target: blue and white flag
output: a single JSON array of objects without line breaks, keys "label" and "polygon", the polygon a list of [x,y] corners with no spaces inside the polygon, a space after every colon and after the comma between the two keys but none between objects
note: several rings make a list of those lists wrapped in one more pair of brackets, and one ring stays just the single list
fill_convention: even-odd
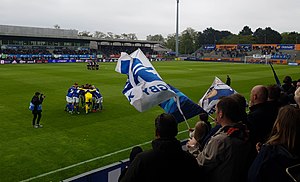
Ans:
[{"label": "blue and white flag", "polygon": [[215,79],[211,86],[210,87],[201,99],[200,98],[199,104],[207,113],[211,114],[215,112],[215,106],[219,100],[220,98],[220,97],[232,95],[232,94],[237,93],[236,91],[226,84],[221,81],[218,77],[215,77]]},{"label": "blue and white flag", "polygon": [[128,78],[126,83],[122,92],[126,97],[132,106],[133,105],[138,111],[142,112],[147,110],[165,101],[172,97],[176,97],[176,93],[172,90],[170,88],[162,79],[154,68],[150,62],[140,49],[138,49],[130,55],[126,53],[122,53],[118,61],[115,71],[123,74],[127,74]]},{"label": "blue and white flag", "polygon": [[177,97],[172,98],[164,102],[159,105],[161,107],[165,110],[166,113],[171,114],[176,118],[177,123],[179,123],[200,114],[201,113],[206,112],[199,105],[195,103],[180,91],[172,86],[170,85],[168,86],[176,93]]}]

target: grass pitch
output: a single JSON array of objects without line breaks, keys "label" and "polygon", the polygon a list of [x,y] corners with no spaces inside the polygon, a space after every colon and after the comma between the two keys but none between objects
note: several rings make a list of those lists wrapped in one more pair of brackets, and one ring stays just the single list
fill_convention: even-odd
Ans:
[{"label": "grass pitch", "polygon": [[[125,96],[121,93],[127,77],[114,71],[116,63],[101,63],[101,70],[87,70],[84,63],[70,63],[68,64],[0,65],[1,94],[0,105],[0,157],[0,181],[19,181],[37,177],[31,181],[59,181],[114,162],[128,158],[129,150],[111,155],[107,155],[135,145],[150,141],[154,138],[154,118],[164,111],[158,106],[142,113],[137,111],[130,105]],[[215,75],[225,82],[227,73],[232,78],[232,87],[248,99],[250,90],[254,85],[261,84],[266,85],[276,83],[269,65],[238,64],[226,63],[213,63],[193,62],[173,61],[171,62],[153,62],[154,66],[164,81],[179,89],[192,100],[197,103],[212,83]],[[70,115],[64,111],[66,90],[74,83],[78,81],[79,85],[87,83],[93,84],[99,88],[104,98],[104,108],[102,112],[76,115]],[[31,99],[35,91],[40,91],[46,95],[43,107],[41,123],[45,128],[36,129],[31,126],[32,115],[28,108]],[[294,79],[300,79],[300,68],[283,65],[273,65],[281,81],[288,74]],[[106,155],[107,157],[70,168],[68,166]],[[179,130],[183,131],[188,128],[184,122],[179,124]],[[187,131],[178,135],[178,139],[183,139],[188,137]],[[197,116],[187,121],[192,127],[197,120]],[[141,146],[145,149],[151,148],[149,144]]]}]

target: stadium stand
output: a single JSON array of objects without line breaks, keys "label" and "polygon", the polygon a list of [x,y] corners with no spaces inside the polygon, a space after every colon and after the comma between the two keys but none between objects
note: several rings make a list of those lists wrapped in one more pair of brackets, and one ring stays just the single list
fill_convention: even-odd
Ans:
[{"label": "stadium stand", "polygon": [[[171,50],[162,46],[160,42],[155,41],[137,40],[111,39],[104,39],[89,37],[78,36],[78,30],[71,30],[48,28],[25,27],[19,26],[0,25],[0,54],[1,64],[18,63],[33,63],[62,62],[83,62],[91,59],[101,61],[114,61],[119,58],[121,52],[125,52],[130,53],[140,48],[150,60],[174,60],[175,56]],[[190,55],[180,55],[181,59],[185,60],[202,61],[213,61],[218,62],[223,61],[228,62],[237,62],[260,63],[265,62],[266,54],[268,59],[274,63],[285,64],[292,62],[296,64],[300,64],[300,44],[221,44],[223,45],[208,44],[201,47]]]},{"label": "stadium stand", "polygon": [[185,60],[208,61],[213,61],[218,62],[223,61],[227,62],[229,61],[236,62],[259,63],[265,63],[265,60],[268,59],[268,61],[279,64],[287,64],[291,62],[298,64],[300,64],[300,48],[299,44],[230,44],[226,45],[204,45],[193,53],[191,56],[185,58]]},{"label": "stadium stand", "polygon": [[[49,59],[56,60],[66,60],[77,59],[81,60],[88,59],[97,59],[101,61],[104,59],[117,59],[122,51],[131,52],[139,48],[150,58],[155,57],[162,57],[159,55],[166,53],[169,49],[164,49],[160,46],[160,42],[155,41],[137,40],[111,39],[104,39],[89,37],[78,36],[78,30],[70,30],[47,28],[26,27],[18,26],[0,25],[0,59],[5,63],[12,63],[12,61],[26,63],[26,61],[43,60],[42,62],[48,62]],[[161,49],[157,49],[158,46]]]}]

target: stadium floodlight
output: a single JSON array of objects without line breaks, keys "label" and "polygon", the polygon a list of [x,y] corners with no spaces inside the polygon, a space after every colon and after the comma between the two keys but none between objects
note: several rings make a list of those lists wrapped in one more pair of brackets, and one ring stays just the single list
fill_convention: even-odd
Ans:
[{"label": "stadium floodlight", "polygon": [[178,50],[178,27],[179,25],[178,24],[179,20],[178,22],[179,16],[179,0],[175,0],[177,1],[177,6],[176,21],[176,49],[175,47],[176,51],[176,56],[177,58],[179,53]]}]

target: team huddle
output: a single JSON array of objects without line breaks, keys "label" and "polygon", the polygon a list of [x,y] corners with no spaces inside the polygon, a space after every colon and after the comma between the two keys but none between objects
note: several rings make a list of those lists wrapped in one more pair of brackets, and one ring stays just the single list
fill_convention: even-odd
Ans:
[{"label": "team huddle", "polygon": [[75,113],[80,114],[79,107],[80,109],[79,105],[81,104],[81,107],[84,108],[86,114],[87,114],[92,111],[95,112],[102,110],[103,106],[102,107],[103,99],[103,98],[98,88],[97,89],[94,85],[88,84],[87,84],[80,86],[79,87],[77,83],[73,83],[75,84],[69,88],[67,92],[66,99],[67,105],[66,103],[65,111],[67,111],[71,114]]}]

